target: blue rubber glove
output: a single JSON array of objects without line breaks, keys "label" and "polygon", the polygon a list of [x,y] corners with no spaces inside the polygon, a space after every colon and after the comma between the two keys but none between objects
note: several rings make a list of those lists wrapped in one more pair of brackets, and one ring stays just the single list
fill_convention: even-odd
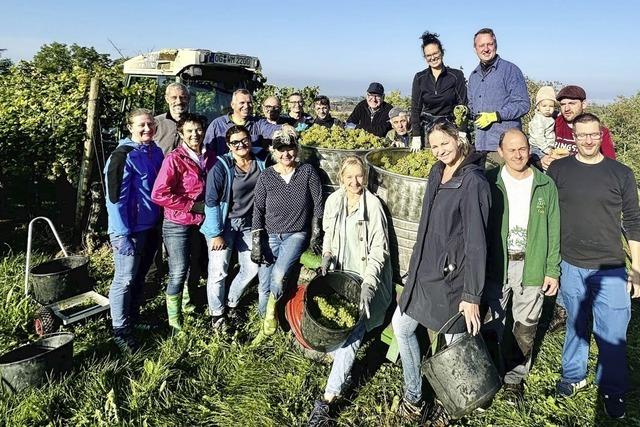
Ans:
[{"label": "blue rubber glove", "polygon": [[116,250],[119,255],[130,256],[135,256],[135,246],[132,239],[128,236],[121,236],[115,240],[112,244],[114,249]]}]

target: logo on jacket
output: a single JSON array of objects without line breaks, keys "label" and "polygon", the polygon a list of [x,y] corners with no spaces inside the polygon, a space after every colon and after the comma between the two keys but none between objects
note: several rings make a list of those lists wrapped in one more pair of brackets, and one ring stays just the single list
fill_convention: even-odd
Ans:
[{"label": "logo on jacket", "polygon": [[540,214],[545,214],[545,202],[543,198],[542,197],[538,197],[536,207],[537,212]]}]

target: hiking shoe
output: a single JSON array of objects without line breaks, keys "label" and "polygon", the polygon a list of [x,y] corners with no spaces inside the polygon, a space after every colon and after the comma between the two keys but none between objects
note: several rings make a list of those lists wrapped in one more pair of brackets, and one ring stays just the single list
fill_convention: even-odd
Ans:
[{"label": "hiking shoe", "polygon": [[517,406],[522,404],[524,400],[524,385],[521,381],[520,383],[505,383],[503,386],[503,391],[505,400],[508,404],[512,405]]},{"label": "hiking shoe", "polygon": [[225,325],[225,321],[224,314],[217,316],[212,316],[211,322],[211,326],[214,331],[221,331],[224,329]]},{"label": "hiking shoe", "polygon": [[623,397],[619,396],[613,396],[606,394],[602,395],[605,413],[611,418],[616,419],[623,419],[625,416],[625,402]]},{"label": "hiking shoe", "polygon": [[586,378],[578,382],[572,383],[566,381],[561,379],[556,384],[556,393],[557,397],[571,397],[580,391],[586,388],[588,384]]},{"label": "hiking shoe", "polygon": [[320,427],[331,426],[334,424],[332,419],[330,415],[330,407],[328,402],[323,399],[320,399],[315,401],[313,410],[307,423],[307,427]]},{"label": "hiking shoe", "polygon": [[420,426],[431,427],[445,427],[450,425],[451,419],[443,405],[436,399],[427,410],[425,410],[420,421]]},{"label": "hiking shoe", "polygon": [[229,308],[227,315],[227,322],[230,329],[234,331],[240,329],[245,322],[245,319],[242,312],[237,308]]},{"label": "hiking shoe", "polygon": [[405,398],[403,398],[398,407],[397,413],[400,417],[409,421],[417,421],[422,417],[423,413],[423,409],[424,405],[419,402],[414,403],[409,401]]},{"label": "hiking shoe", "polygon": [[114,336],[114,342],[122,354],[130,354],[134,352],[138,349],[138,345],[134,338],[129,334],[120,334]]},{"label": "hiking shoe", "polygon": [[566,323],[567,318],[567,314],[565,309],[558,305],[556,305],[554,309],[553,315],[548,327],[548,332],[555,332],[564,328]]}]

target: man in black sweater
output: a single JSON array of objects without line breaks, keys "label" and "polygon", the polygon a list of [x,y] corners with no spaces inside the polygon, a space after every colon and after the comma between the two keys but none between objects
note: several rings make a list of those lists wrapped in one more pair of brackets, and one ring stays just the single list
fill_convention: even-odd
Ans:
[{"label": "man in black sweater", "polygon": [[[568,317],[562,359],[562,376],[556,387],[559,396],[571,396],[586,386],[587,366],[590,336],[589,323],[593,317],[593,330],[599,350],[596,378],[606,412],[611,418],[623,418],[625,413],[624,397],[629,387],[629,376],[626,355],[626,333],[631,314],[630,298],[640,297],[640,209],[635,178],[630,168],[601,154],[600,149],[603,133],[600,121],[595,115],[585,113],[575,118],[573,131],[578,151],[576,155],[554,161],[549,167],[548,174],[555,182],[558,189],[561,218],[561,291]],[[621,242],[621,219],[624,233],[628,239],[631,255],[631,269],[625,269],[625,255]]]},{"label": "man in black sweater", "polygon": [[379,137],[385,137],[388,131],[392,129],[388,120],[390,111],[394,106],[384,101],[384,88],[381,83],[373,82],[369,85],[366,96],[366,99],[358,103],[347,120],[347,128],[361,128]]}]

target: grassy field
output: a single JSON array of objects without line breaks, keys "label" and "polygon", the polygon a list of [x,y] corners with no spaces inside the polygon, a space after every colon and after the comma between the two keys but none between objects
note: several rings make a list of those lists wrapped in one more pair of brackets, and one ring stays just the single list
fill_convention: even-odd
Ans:
[{"label": "grassy field", "polygon": [[[206,315],[200,314],[188,318],[184,334],[171,336],[164,322],[165,316],[162,295],[156,292],[145,306],[144,319],[161,324],[156,332],[139,337],[144,343],[143,350],[131,356],[120,355],[110,337],[108,320],[94,320],[73,329],[76,336],[73,372],[61,380],[52,380],[40,388],[26,390],[18,395],[0,394],[0,426],[96,426],[111,425],[134,426],[295,426],[305,423],[315,398],[321,394],[330,366],[307,359],[297,347],[291,334],[280,331],[272,339],[254,347],[249,344],[259,326],[254,300],[249,303],[250,319],[246,327],[233,337],[211,333]],[[633,391],[628,397],[627,418],[622,422],[608,423],[593,385],[573,399],[557,400],[553,397],[554,385],[559,376],[562,333],[546,335],[538,352],[527,385],[526,403],[521,407],[509,406],[498,394],[490,408],[458,422],[461,426],[537,426],[640,425],[640,341],[638,304],[634,303],[628,347]],[[402,371],[400,365],[383,362],[386,346],[374,338],[362,349],[354,373],[353,387],[341,403],[337,416],[338,424],[348,426],[394,426],[403,424],[395,415],[395,408],[402,393]],[[37,306],[24,297],[22,289],[24,254],[8,254],[0,263],[0,353],[34,338],[31,319]],[[97,290],[106,295],[113,269],[109,249],[105,247],[91,256],[91,274],[98,281]],[[590,380],[593,380],[596,350],[593,344],[590,362]]]}]

